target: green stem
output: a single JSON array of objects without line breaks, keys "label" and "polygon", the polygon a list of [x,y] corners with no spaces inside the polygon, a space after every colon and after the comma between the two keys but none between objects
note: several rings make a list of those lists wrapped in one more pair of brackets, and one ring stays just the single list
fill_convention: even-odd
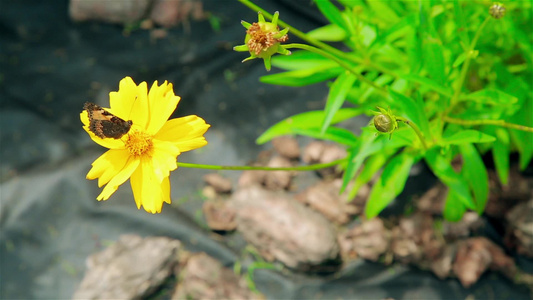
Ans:
[{"label": "green stem", "polygon": [[478,40],[483,29],[492,17],[488,16],[481,25],[478,29],[472,41],[467,50],[467,55],[462,67],[459,79],[453,96],[450,101],[450,105],[449,105],[447,110],[446,110],[445,114],[452,110],[459,98],[466,76],[468,72],[469,66]]},{"label": "green stem", "polygon": [[423,134],[420,130],[416,124],[404,118],[400,117],[396,117],[396,120],[404,123],[411,127],[415,132],[420,140],[425,151],[429,150],[427,145]]},{"label": "green stem", "polygon": [[388,94],[387,90],[375,84],[373,81],[369,80],[352,67],[352,66],[336,56],[331,54],[328,52],[318,48],[311,46],[303,44],[295,43],[287,44],[282,47],[287,49],[291,48],[295,48],[309,51],[320,55],[330,59],[338,63],[342,67],[349,71],[357,77],[361,82],[365,82],[373,87],[385,96],[389,95]]},{"label": "green stem", "polygon": [[252,166],[223,166],[217,165],[195,164],[191,163],[177,162],[179,167],[194,168],[201,169],[224,170],[253,170],[276,171],[309,171],[322,169],[330,167],[337,165],[346,161],[346,158],[345,158],[326,163],[309,165],[305,166],[291,167],[274,167]]},{"label": "green stem", "polygon": [[444,118],[445,123],[446,122],[451,123],[468,126],[489,125],[494,125],[504,127],[506,128],[519,130],[529,132],[533,132],[533,128],[527,126],[505,122],[504,120],[467,120],[457,119],[446,116]]},{"label": "green stem", "polygon": [[[342,51],[339,50],[321,41],[315,39],[300,31],[282,20],[278,19],[278,24],[285,28],[289,28],[290,33],[311,44],[338,57],[342,57],[344,59],[352,62],[357,64],[361,64],[375,69],[382,73],[390,75],[395,78],[399,78],[399,76],[386,68],[380,66],[375,64],[368,60],[362,59],[358,57],[348,55]],[[260,12],[268,19],[272,20],[273,15],[269,13],[260,7],[248,0],[237,0],[244,5],[257,12]]]}]

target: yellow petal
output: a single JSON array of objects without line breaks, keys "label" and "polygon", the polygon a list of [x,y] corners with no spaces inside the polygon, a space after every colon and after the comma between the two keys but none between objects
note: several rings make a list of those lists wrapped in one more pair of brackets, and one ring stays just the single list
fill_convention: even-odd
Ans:
[{"label": "yellow petal", "polygon": [[133,159],[133,158],[128,160],[128,161],[122,170],[114,176],[104,188],[100,195],[97,198],[97,200],[107,200],[118,188],[122,184],[127,180],[138,167],[140,163],[140,159]]},{"label": "yellow petal", "polygon": [[87,112],[84,109],[84,111],[80,113],[80,119],[84,125],[83,128],[89,135],[94,142],[104,147],[111,149],[124,149],[124,142],[120,139],[107,138],[103,139],[99,137],[97,137],[94,133],[89,130],[89,120]]},{"label": "yellow petal", "polygon": [[144,131],[148,122],[148,111],[147,90],[147,86],[146,82],[143,82],[137,86],[134,82],[131,77],[126,77],[119,82],[119,90],[116,92],[112,92],[109,94],[110,98],[110,107],[109,112],[120,118],[127,121],[132,119],[133,125],[140,128]]},{"label": "yellow petal", "polygon": [[208,143],[204,137],[193,138],[195,139],[186,140],[174,143],[180,150],[180,151],[184,152],[200,148],[208,144]]},{"label": "yellow petal", "polygon": [[160,183],[164,178],[169,176],[169,173],[177,168],[177,157],[180,153],[179,148],[169,142],[157,140],[153,140],[154,151],[152,156],[154,171]]},{"label": "yellow petal", "polygon": [[146,130],[149,134],[154,134],[158,132],[163,125],[173,113],[179,103],[180,97],[175,95],[173,89],[173,85],[166,81],[160,86],[157,85],[157,81],[155,81],[151,88],[149,93],[148,98],[150,113],[150,120],[148,126]]},{"label": "yellow petal", "polygon": [[164,178],[161,184],[162,194],[162,200],[167,203],[170,204],[171,204],[170,191],[170,184],[169,177],[165,177],[167,178]]},{"label": "yellow petal", "polygon": [[155,136],[154,138],[174,143],[179,148],[180,152],[183,152],[199,148],[207,144],[203,135],[211,125],[205,123],[203,119],[194,115],[173,119],[166,122],[161,129]]},{"label": "yellow petal", "polygon": [[129,158],[129,152],[126,150],[109,150],[102,155],[92,163],[92,167],[85,178],[92,180],[98,178],[98,186],[101,187],[107,183],[123,169],[127,162]]},{"label": "yellow petal", "polygon": [[152,160],[148,158],[142,158],[140,167],[133,173],[131,180],[131,184],[136,204],[139,209],[142,205],[146,211],[152,213],[160,213],[164,202],[170,203],[170,186],[168,177],[165,177],[160,183],[155,175]]}]

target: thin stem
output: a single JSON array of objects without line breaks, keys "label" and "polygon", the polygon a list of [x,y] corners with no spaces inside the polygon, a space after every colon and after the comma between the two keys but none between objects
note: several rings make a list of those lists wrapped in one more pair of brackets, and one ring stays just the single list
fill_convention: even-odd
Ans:
[{"label": "thin stem", "polygon": [[519,130],[529,132],[533,132],[533,127],[530,127],[522,125],[510,123],[508,123],[503,120],[467,120],[457,119],[446,116],[444,118],[445,123],[446,122],[451,123],[468,126],[487,125],[494,125],[504,127],[506,128]]},{"label": "thin stem", "polygon": [[397,121],[400,121],[406,124],[412,128],[415,132],[420,140],[424,150],[428,150],[428,146],[427,145],[423,134],[420,130],[416,124],[404,118],[400,117],[396,117]]},{"label": "thin stem", "polygon": [[253,170],[276,171],[308,171],[317,170],[334,166],[342,163],[346,161],[346,158],[345,158],[326,163],[309,165],[305,166],[291,167],[274,167],[252,166],[223,166],[217,165],[195,164],[191,163],[177,162],[179,167],[194,168],[201,169],[224,170]]},{"label": "thin stem", "polygon": [[488,16],[481,25],[478,29],[473,40],[472,41],[467,51],[467,55],[462,67],[459,79],[453,96],[450,101],[450,105],[445,113],[451,111],[457,102],[459,98],[466,76],[467,75],[470,63],[473,56],[473,52],[475,49],[478,40],[483,29],[492,17]]},{"label": "thin stem", "polygon": [[[368,60],[363,59],[353,56],[348,55],[344,52],[321,41],[315,39],[309,36],[305,33],[299,30],[278,18],[278,24],[285,28],[289,28],[289,32],[294,35],[307,42],[321,49],[351,62],[364,65],[375,69],[382,73],[390,75],[395,78],[399,78],[399,76],[393,72],[385,68],[375,64]],[[237,0],[251,9],[257,12],[260,12],[268,19],[272,20],[273,15],[248,0]]]},{"label": "thin stem", "polygon": [[364,82],[370,85],[380,92],[385,96],[389,95],[388,94],[387,90],[375,84],[373,81],[369,80],[361,74],[350,65],[341,59],[336,56],[331,54],[328,52],[318,48],[311,46],[303,44],[296,43],[288,44],[282,46],[287,49],[294,48],[310,51],[330,59],[338,63],[342,67],[349,71],[353,74],[362,82]]}]

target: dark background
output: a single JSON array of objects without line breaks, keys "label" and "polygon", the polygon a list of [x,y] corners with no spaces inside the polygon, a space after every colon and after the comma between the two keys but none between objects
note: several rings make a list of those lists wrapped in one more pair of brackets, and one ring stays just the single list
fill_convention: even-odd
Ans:
[{"label": "dark background", "polygon": [[[169,30],[167,38],[152,40],[148,30],[135,30],[125,36],[123,26],[93,22],[74,23],[68,17],[68,1],[18,0],[0,0],[0,226],[0,299],[69,299],[85,274],[85,257],[101,250],[122,234],[163,235],[182,240],[191,251],[204,251],[230,266],[239,256],[243,243],[237,236],[231,246],[211,239],[198,213],[201,206],[202,175],[208,171],[181,168],[171,175],[173,205],[164,205],[162,214],[152,215],[136,209],[129,184],[125,184],[106,202],[96,202],[100,190],[95,182],[84,179],[92,161],[106,150],[91,141],[82,128],[79,115],[86,100],[106,105],[109,91],[117,90],[119,81],[129,75],[136,83],[168,80],[174,84],[174,92],[183,98],[173,117],[193,114],[201,116],[212,126],[206,135],[209,146],[180,156],[180,161],[210,164],[247,164],[266,146],[256,146],[254,140],[269,126],[293,114],[323,107],[327,89],[323,84],[298,89],[260,84],[259,77],[267,73],[260,59],[240,64],[247,54],[231,51],[232,47],[243,43],[245,31],[239,20],[257,21],[257,14],[235,1],[223,0],[204,0],[204,10],[220,20],[221,30],[216,32],[208,21],[190,21],[190,32],[182,26]],[[515,287],[501,275],[490,273],[467,291],[454,279],[441,281],[428,272],[399,266],[391,267],[358,260],[335,276],[319,277],[266,270],[256,271],[255,277],[258,289],[270,299],[334,298],[375,299],[390,297],[397,299],[462,299],[472,294],[478,299],[529,299],[527,289]],[[267,11],[280,11],[281,18],[304,32],[326,23],[310,1],[257,1]],[[235,181],[239,172],[223,173]]]}]

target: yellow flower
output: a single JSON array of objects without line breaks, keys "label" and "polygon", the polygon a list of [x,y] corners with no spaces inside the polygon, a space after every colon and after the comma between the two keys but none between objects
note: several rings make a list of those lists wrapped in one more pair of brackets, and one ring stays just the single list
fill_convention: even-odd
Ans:
[{"label": "yellow flower", "polygon": [[176,108],[180,98],[174,94],[172,84],[166,81],[159,87],[156,80],[148,92],[146,82],[136,85],[129,76],[120,81],[118,92],[110,92],[110,108],[104,110],[123,120],[133,121],[131,127],[127,133],[119,138],[101,138],[95,135],[89,128],[90,121],[86,109],[81,113],[80,117],[85,129],[93,141],[110,149],[92,163],[92,168],[87,175],[87,179],[98,179],[99,187],[106,185],[97,200],[107,200],[129,177],[137,208],[143,206],[146,211],[152,213],[160,213],[164,202],[171,204],[170,193],[169,173],[177,168],[177,157],[180,153],[199,148],[208,144],[203,135],[210,126],[201,118],[194,115],[168,120]]}]

